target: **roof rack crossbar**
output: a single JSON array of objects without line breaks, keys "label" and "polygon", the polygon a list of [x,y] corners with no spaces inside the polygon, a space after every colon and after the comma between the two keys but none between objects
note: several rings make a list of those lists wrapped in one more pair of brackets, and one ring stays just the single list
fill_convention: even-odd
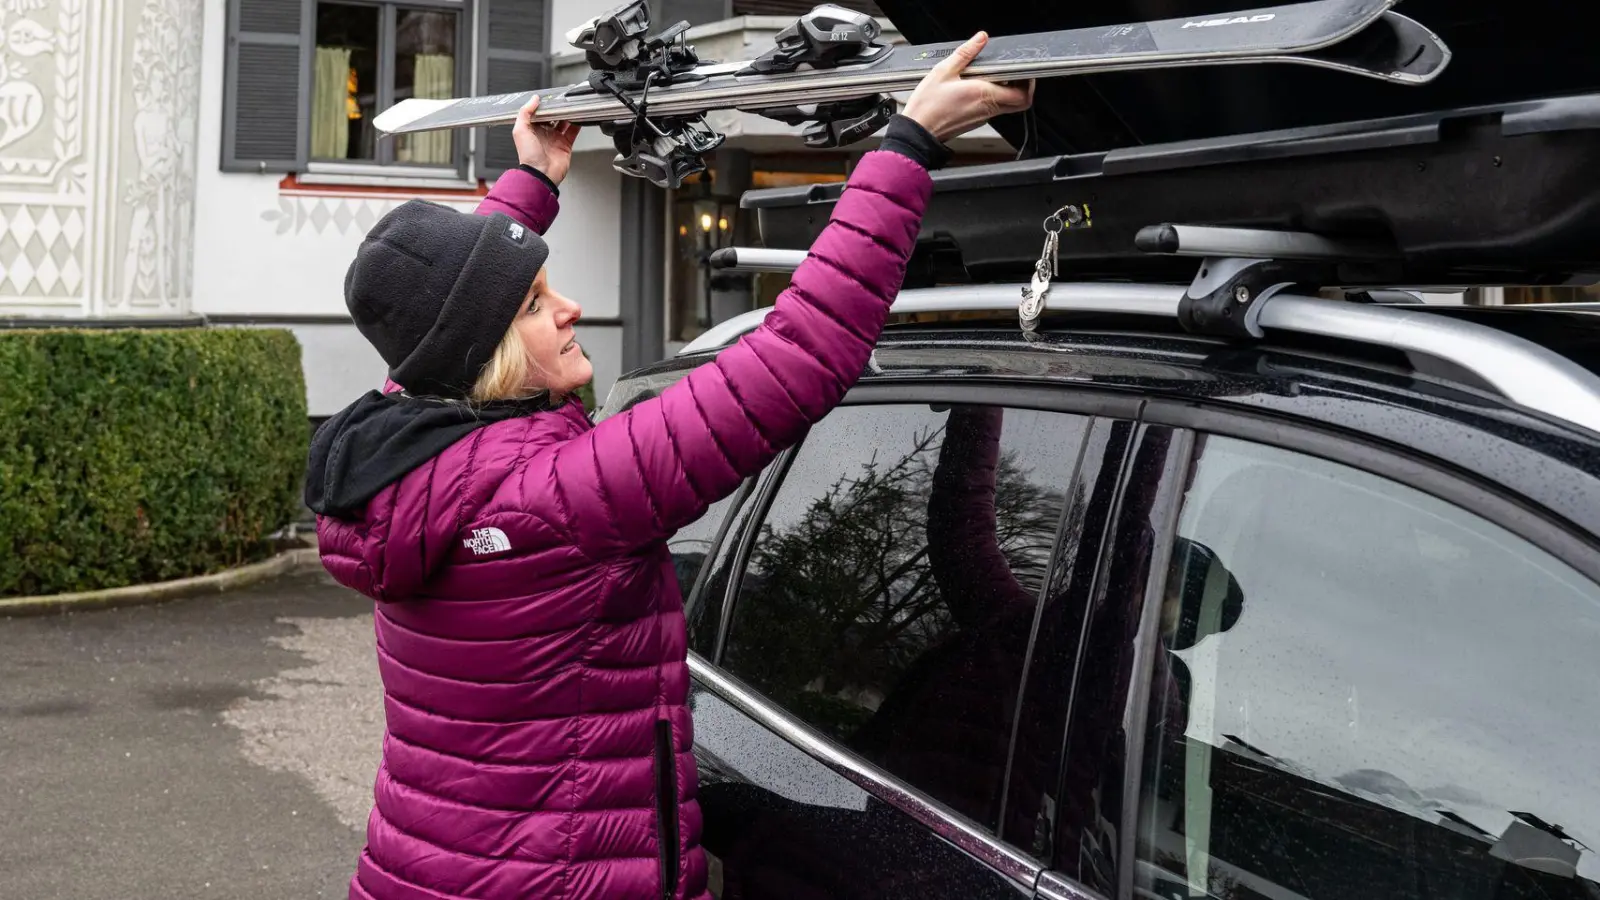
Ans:
[{"label": "roof rack crossbar", "polygon": [[1188,331],[1226,337],[1262,338],[1259,316],[1266,302],[1279,292],[1297,289],[1305,293],[1342,280],[1338,273],[1351,265],[1380,266],[1399,257],[1397,248],[1377,242],[1333,237],[1308,232],[1266,228],[1227,227],[1166,223],[1143,228],[1135,235],[1135,245],[1144,252],[1201,258],[1196,274],[1179,308],[1179,320]]},{"label": "roof rack crossbar", "polygon": [[807,256],[807,251],[743,247],[729,247],[713,251],[708,260],[712,267],[726,270],[785,273],[795,271]]},{"label": "roof rack crossbar", "polygon": [[[1264,331],[1283,331],[1345,339],[1435,356],[1474,374],[1509,401],[1600,433],[1600,377],[1557,353],[1532,342],[1491,327],[1408,308],[1365,304],[1280,292],[1261,304],[1257,322]],[[1129,314],[1177,318],[1187,289],[1179,285],[1063,282],[1051,286],[1052,311]],[[1020,286],[1014,283],[903,290],[890,309],[894,313],[991,311],[1015,312]],[[772,310],[768,307],[741,314],[714,326],[680,350],[680,356],[729,345],[757,327]]]},{"label": "roof rack crossbar", "polygon": [[1166,223],[1143,228],[1135,235],[1135,246],[1143,252],[1183,256],[1339,262],[1394,259],[1400,255],[1394,248],[1374,242],[1329,237],[1313,233],[1270,229],[1223,227]]}]

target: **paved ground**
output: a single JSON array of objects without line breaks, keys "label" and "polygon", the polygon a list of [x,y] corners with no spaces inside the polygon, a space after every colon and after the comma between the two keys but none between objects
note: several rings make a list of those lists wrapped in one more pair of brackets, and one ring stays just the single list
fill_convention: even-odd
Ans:
[{"label": "paved ground", "polygon": [[373,657],[370,604],[317,572],[283,578],[239,593],[154,606],[35,619],[0,619],[0,896],[10,900],[110,900],[206,898],[343,898],[360,848],[382,731],[381,693]]}]

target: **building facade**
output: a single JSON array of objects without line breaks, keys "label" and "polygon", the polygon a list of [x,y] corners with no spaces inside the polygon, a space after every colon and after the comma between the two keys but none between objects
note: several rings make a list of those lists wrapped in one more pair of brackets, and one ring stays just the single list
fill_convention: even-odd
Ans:
[{"label": "building facade", "polygon": [[[326,417],[381,380],[385,367],[352,326],[341,298],[344,272],[363,235],[387,210],[415,196],[470,210],[515,158],[508,127],[379,139],[371,118],[401,98],[495,93],[582,80],[587,66],[565,41],[566,31],[615,5],[614,0],[0,0],[0,324],[279,326],[294,329],[302,345],[311,415]],[[553,282],[584,305],[583,342],[595,364],[600,397],[622,371],[673,352],[711,324],[775,298],[784,276],[712,274],[704,260],[717,247],[759,242],[753,223],[737,206],[746,188],[843,179],[872,141],[841,151],[807,151],[794,127],[746,113],[712,114],[727,139],[705,176],[670,193],[613,171],[611,142],[594,128],[584,128],[562,196],[563,212],[549,236]],[[655,0],[657,25],[687,19],[702,59],[754,57],[811,2],[792,0]],[[961,162],[1008,158],[1011,150],[987,127],[955,141]],[[846,0],[842,4],[877,13],[870,1]]]},{"label": "building facade", "polygon": [[[586,68],[563,34],[616,4],[602,0],[0,0],[0,320],[7,324],[290,327],[301,341],[312,417],[327,416],[382,379],[384,366],[351,325],[342,298],[343,274],[363,235],[386,211],[415,196],[470,210],[515,157],[507,128],[379,139],[371,117],[401,98],[493,93],[583,79]],[[736,206],[740,187],[842,177],[868,144],[835,154],[803,150],[795,128],[746,114],[717,119],[730,138],[712,161],[716,176],[671,193],[613,171],[611,142],[592,127],[584,130],[562,195],[563,213],[550,234],[553,280],[584,307],[583,342],[596,367],[599,397],[623,369],[664,356],[716,320],[769,300],[780,286],[771,279],[733,286],[710,276],[702,261],[710,249],[755,236]],[[656,23],[689,19],[702,57],[755,56],[806,4],[687,0],[656,9]],[[974,149],[1004,149],[991,132],[967,140]]]},{"label": "building facade", "polygon": [[119,3],[103,0],[0,0],[0,270],[0,314],[8,317],[173,319],[185,317],[192,308],[198,100],[201,89],[201,0],[155,0]]}]

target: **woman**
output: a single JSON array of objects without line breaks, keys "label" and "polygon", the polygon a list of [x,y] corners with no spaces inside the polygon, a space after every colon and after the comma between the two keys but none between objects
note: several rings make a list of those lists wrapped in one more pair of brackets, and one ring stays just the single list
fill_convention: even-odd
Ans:
[{"label": "woman", "polygon": [[543,234],[553,219],[576,128],[534,126],[529,105],[513,132],[523,165],[500,179],[475,216],[414,200],[387,215],[366,238],[345,279],[353,321],[391,367],[387,391],[372,391],[324,425],[313,440],[306,481],[325,566],[338,581],[372,597],[387,724],[367,842],[349,891],[352,898],[708,898],[690,719],[684,616],[665,539],[759,470],[837,404],[862,370],[900,284],[932,188],[928,171],[948,158],[942,141],[1031,103],[1032,89],[959,78],[987,38],[979,33],[926,77],[885,133],[883,148],[865,155],[808,257],[762,327],[657,397],[593,427],[573,395],[593,374],[573,335],[580,307],[557,291],[545,266]]}]

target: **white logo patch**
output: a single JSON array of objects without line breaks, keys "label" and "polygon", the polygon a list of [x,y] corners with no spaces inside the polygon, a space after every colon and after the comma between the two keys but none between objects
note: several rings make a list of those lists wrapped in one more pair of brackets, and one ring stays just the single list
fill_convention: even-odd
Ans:
[{"label": "white logo patch", "polygon": [[507,536],[502,530],[494,527],[473,529],[472,537],[463,542],[465,547],[473,551],[475,555],[486,555],[511,550],[511,545]]},{"label": "white logo patch", "polygon": [[512,240],[519,243],[523,241],[525,231],[522,225],[514,222],[508,224],[508,232]]}]

